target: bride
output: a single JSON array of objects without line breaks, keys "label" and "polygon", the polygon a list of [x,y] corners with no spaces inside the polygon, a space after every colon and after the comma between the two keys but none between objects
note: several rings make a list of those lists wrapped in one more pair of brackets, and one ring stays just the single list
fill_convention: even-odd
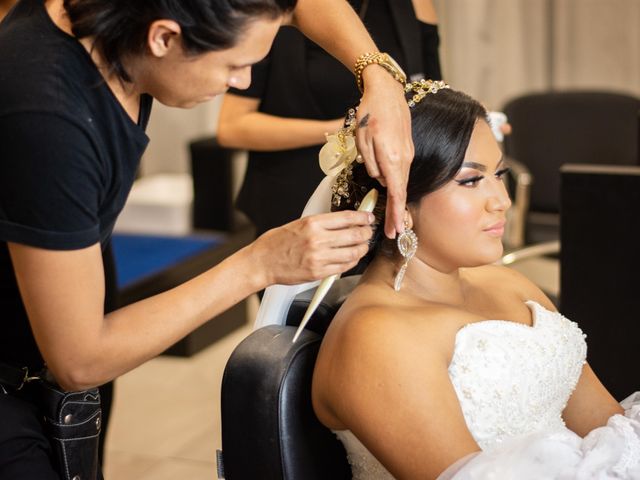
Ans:
[{"label": "bride", "polygon": [[[510,201],[502,179],[508,169],[488,124],[486,111],[477,101],[438,82],[410,86],[415,154],[408,187],[408,205],[405,213],[406,231],[397,239],[402,251],[380,231],[371,247],[371,262],[361,280],[334,319],[322,343],[313,378],[313,406],[320,421],[335,432],[347,449],[355,480],[451,478],[460,479],[640,479],[640,394],[619,404],[602,385],[586,361],[585,337],[577,324],[563,317],[537,287],[513,270],[492,265],[503,253],[501,238]],[[381,193],[375,211],[378,225],[384,225],[385,189],[367,175],[364,165],[353,161],[337,176],[333,196],[333,210],[354,209],[367,191],[375,186]]]}]

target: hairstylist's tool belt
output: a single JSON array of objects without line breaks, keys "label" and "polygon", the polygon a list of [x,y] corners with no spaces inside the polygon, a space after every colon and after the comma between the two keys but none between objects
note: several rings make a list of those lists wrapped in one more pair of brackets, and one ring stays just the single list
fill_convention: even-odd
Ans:
[{"label": "hairstylist's tool belt", "polygon": [[18,392],[27,384],[32,384],[37,393],[37,405],[43,413],[45,421],[45,433],[52,447],[58,472],[63,480],[70,480],[77,478],[84,480],[95,480],[102,477],[99,472],[98,450],[101,421],[100,395],[97,388],[74,392],[66,392],[60,389],[46,369],[37,375],[30,375],[27,368],[14,367],[0,362],[0,383],[7,394],[11,394],[11,390]]}]

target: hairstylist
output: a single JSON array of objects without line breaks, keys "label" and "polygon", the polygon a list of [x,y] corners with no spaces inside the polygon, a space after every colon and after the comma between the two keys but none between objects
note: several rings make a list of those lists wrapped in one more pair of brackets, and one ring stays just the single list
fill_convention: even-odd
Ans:
[{"label": "hairstylist", "polygon": [[[344,0],[267,0],[154,0],[122,1],[96,0],[21,0],[0,25],[0,316],[0,366],[37,371],[45,365],[65,390],[80,390],[105,383],[158,354],[192,330],[255,291],[273,283],[295,283],[347,270],[368,248],[370,216],[361,212],[345,212],[312,217],[272,230],[214,268],[172,290],[104,315],[104,279],[101,247],[106,244],[132,184],[139,160],[148,140],[144,132],[153,98],[170,106],[189,107],[223,93],[228,87],[247,88],[252,65],[266,55],[279,26],[288,20],[347,65],[376,48],[355,14]],[[391,236],[402,227],[406,179],[412,152],[409,116],[401,86],[383,66],[373,65],[361,71],[365,90],[360,116],[368,115],[368,127],[360,129],[360,147],[371,173],[389,186],[393,216],[385,231]],[[58,478],[52,467],[38,407],[27,385],[20,391],[5,383],[0,384],[0,478]]]}]

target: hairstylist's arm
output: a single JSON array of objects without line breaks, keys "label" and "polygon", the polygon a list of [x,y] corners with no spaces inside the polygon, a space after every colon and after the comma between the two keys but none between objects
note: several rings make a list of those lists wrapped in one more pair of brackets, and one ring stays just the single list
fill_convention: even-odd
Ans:
[{"label": "hairstylist's arm", "polygon": [[[381,67],[374,65],[364,68],[363,77],[365,90],[357,116],[361,126],[357,134],[358,147],[365,160],[369,174],[387,185],[388,191],[387,216],[385,230],[387,236],[394,237],[396,231],[403,231],[403,216],[406,199],[406,189],[409,169],[413,154],[409,108],[406,103],[402,86]],[[353,71],[357,59],[361,54],[378,50],[356,13],[345,0],[326,0],[319,2],[312,0],[299,0],[291,22],[312,40],[320,45]]]},{"label": "hairstylist's arm", "polygon": [[283,117],[262,113],[257,110],[261,99],[235,95],[227,93],[224,97],[220,112],[217,132],[216,136],[219,144],[223,147],[245,149],[257,151],[276,151],[307,147],[324,143],[325,139],[325,133],[333,133],[341,127],[344,122],[343,118],[328,121]]},{"label": "hairstylist's arm", "polygon": [[87,248],[70,251],[55,251],[10,243],[9,248],[20,290],[37,344],[49,368],[62,387],[68,390],[78,390],[102,384],[132,369],[160,353],[200,325],[229,308],[250,294],[273,283],[294,283],[320,278],[349,269],[366,253],[371,232],[372,215],[362,212],[342,212],[301,219],[266,233],[251,244],[204,273],[173,289],[115,311],[105,316],[103,312],[104,281],[100,247],[96,244]]}]

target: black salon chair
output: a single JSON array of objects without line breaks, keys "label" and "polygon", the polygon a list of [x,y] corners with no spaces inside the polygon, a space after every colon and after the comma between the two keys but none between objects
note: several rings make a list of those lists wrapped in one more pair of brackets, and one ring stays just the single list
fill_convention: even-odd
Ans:
[{"label": "black salon chair", "polygon": [[510,223],[505,240],[510,249],[517,249],[524,246],[554,243],[559,247],[560,169],[565,163],[628,165],[639,165],[639,128],[640,98],[620,93],[600,91],[550,91],[523,95],[509,101],[503,108],[513,129],[512,134],[505,137],[504,149],[510,163],[515,184],[512,189],[514,203],[510,213]]},{"label": "black salon chair", "polygon": [[287,315],[285,326],[271,325],[255,331],[236,347],[226,366],[222,383],[221,403],[224,476],[227,480],[333,480],[351,479],[351,472],[344,448],[332,432],[320,424],[313,411],[311,401],[311,384],[314,365],[323,335],[339,307],[358,281],[359,276],[350,276],[337,281],[310,321],[308,327],[294,344],[292,339],[314,291],[303,292],[296,297]]},{"label": "black salon chair", "polygon": [[[513,128],[512,134],[505,137],[504,145],[505,155],[511,168],[510,183],[513,204],[508,213],[508,221],[504,239],[507,252],[500,263],[514,266],[535,258],[538,263],[538,270],[554,275],[560,248],[560,168],[566,163],[622,165],[637,165],[639,161],[639,126],[640,98],[620,93],[600,91],[550,91],[523,95],[509,101],[503,108]],[[546,292],[555,304],[559,305],[558,292],[547,287]]]}]

